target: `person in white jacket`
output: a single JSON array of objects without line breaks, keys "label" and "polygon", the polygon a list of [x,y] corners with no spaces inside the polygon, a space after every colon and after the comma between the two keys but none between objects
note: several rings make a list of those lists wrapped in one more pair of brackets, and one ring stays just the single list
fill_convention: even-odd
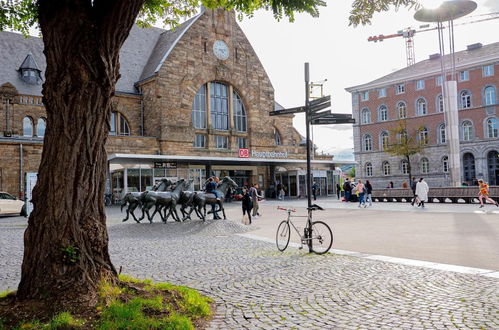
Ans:
[{"label": "person in white jacket", "polygon": [[423,178],[420,178],[418,183],[416,185],[416,189],[415,193],[418,198],[420,202],[418,206],[422,206],[424,209],[424,202],[427,202],[428,200],[428,195],[429,187],[427,183],[425,182]]}]

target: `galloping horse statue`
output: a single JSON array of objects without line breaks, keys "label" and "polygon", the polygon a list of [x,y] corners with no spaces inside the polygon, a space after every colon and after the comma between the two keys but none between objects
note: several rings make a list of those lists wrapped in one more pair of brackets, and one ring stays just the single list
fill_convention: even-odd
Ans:
[{"label": "galloping horse statue", "polygon": [[[187,220],[187,219],[191,220],[191,215],[192,211],[195,211],[199,218],[201,219],[201,217],[196,208],[194,207],[193,202],[193,198],[195,194],[194,189],[194,181],[195,180],[191,179],[186,183],[187,188],[181,192],[178,202],[181,205],[180,210],[183,216],[183,221]],[[188,211],[186,210],[189,206],[190,210]]]},{"label": "galloping horse statue", "polygon": [[[221,197],[220,200],[217,200],[215,194],[211,193],[201,192],[197,192],[193,197],[193,203],[195,208],[197,208],[197,212],[200,214],[203,221],[206,221],[206,206],[207,204],[212,206],[212,211],[210,212],[214,214],[214,219],[221,219],[217,212],[221,210],[223,214],[224,219],[226,219],[225,212],[223,206],[223,199],[226,194],[229,187],[237,188],[237,184],[229,177],[225,176],[216,189]],[[218,209],[215,209],[215,205],[219,207]]]},{"label": "galloping horse statue", "polygon": [[[121,213],[124,206],[128,204],[126,211],[126,217],[122,221],[124,222],[128,220],[130,213],[134,219],[138,224],[142,218],[143,219],[144,215],[144,211],[142,209],[142,217],[139,221],[136,217],[134,213],[135,210],[138,206],[143,204],[143,198],[147,192],[128,192],[124,197],[121,204]],[[166,179],[162,179],[159,183],[153,186],[152,191],[166,191],[172,184],[171,180]]]},{"label": "galloping horse statue", "polygon": [[[143,197],[143,216],[138,220],[140,221],[144,218],[144,214],[147,214],[149,220],[152,224],[154,216],[158,211],[163,221],[165,224],[167,219],[170,213],[175,221],[181,221],[176,210],[177,201],[180,197],[180,192],[185,189],[185,179],[181,179],[176,182],[173,191],[169,192],[159,192],[151,191],[146,193]],[[152,215],[150,215],[149,210],[155,205],[155,209]],[[165,215],[163,216],[161,212],[163,208]],[[166,213],[167,209],[169,211],[168,216]]]}]

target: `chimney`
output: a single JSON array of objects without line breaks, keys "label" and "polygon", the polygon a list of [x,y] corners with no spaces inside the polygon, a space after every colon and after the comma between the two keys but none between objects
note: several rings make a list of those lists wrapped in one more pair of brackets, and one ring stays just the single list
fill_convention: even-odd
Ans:
[{"label": "chimney", "polygon": [[473,44],[467,45],[467,51],[471,51],[473,50],[482,48],[482,44],[480,43],[477,43]]},{"label": "chimney", "polygon": [[438,53],[434,53],[436,54],[432,54],[429,56],[429,60],[433,60],[438,59],[440,58],[440,54]]}]

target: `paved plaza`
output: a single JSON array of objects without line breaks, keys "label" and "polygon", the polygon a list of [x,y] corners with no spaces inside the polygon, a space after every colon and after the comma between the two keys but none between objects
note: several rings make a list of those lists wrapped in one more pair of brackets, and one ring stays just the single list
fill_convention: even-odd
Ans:
[{"label": "paved plaza", "polygon": [[[272,241],[271,229],[275,230],[279,213],[273,213],[278,202],[262,203],[262,217],[255,220],[252,226],[240,225],[240,204],[234,203],[228,206],[228,214],[234,220],[202,222],[198,220],[163,224],[159,222],[138,224],[131,222],[121,223],[122,215],[116,207],[108,208],[110,243],[112,262],[126,274],[184,285],[198,289],[215,300],[218,308],[210,327],[216,329],[263,328],[323,328],[355,329],[400,328],[430,329],[452,328],[499,329],[499,274],[493,272],[483,273],[463,273],[432,268],[408,265],[403,262],[387,262],[367,257],[365,253],[341,253],[335,249],[332,254],[321,256],[311,255],[292,246],[283,253],[278,252]],[[22,255],[22,237],[27,221],[23,218],[0,218],[0,291],[16,287],[19,280]],[[360,217],[368,211],[373,222],[399,214],[399,218],[416,217],[418,210],[407,212],[396,211],[404,205],[376,205],[377,210],[354,209],[355,205],[346,205],[323,199],[319,204],[328,206],[329,211],[353,212],[351,218]],[[489,220],[499,222],[499,214],[484,214]],[[339,237],[343,229],[335,231],[335,245],[345,239]],[[497,236],[497,227],[488,224],[486,230],[491,231]],[[332,223],[334,229],[346,226],[338,220]],[[460,211],[465,214],[475,214],[472,207]],[[430,207],[426,210],[435,214],[446,214]],[[304,201],[288,201],[289,205],[301,205]]]}]

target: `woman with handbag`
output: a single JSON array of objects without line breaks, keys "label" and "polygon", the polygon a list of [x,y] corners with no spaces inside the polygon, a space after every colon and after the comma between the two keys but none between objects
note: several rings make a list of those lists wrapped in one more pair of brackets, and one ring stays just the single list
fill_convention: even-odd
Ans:
[{"label": "woman with handbag", "polygon": [[251,211],[253,207],[252,199],[247,188],[245,186],[242,190],[242,204],[243,220],[243,224],[250,224],[252,223],[251,216]]}]

